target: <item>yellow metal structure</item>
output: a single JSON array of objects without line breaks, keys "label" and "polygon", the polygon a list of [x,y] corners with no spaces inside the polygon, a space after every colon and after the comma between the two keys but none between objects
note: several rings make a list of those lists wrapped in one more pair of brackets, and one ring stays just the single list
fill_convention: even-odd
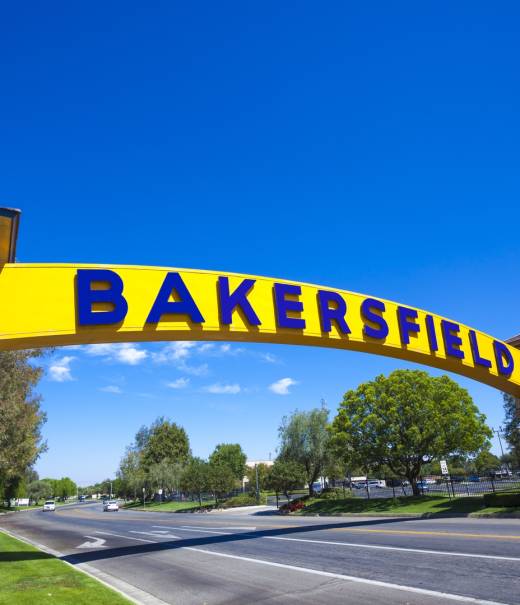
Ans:
[{"label": "yellow metal structure", "polygon": [[[399,315],[400,304],[378,298],[385,308],[381,315],[389,328],[385,338],[374,338],[366,334],[366,326],[372,324],[362,309],[367,296],[352,292],[284,280],[211,271],[133,266],[50,264],[19,264],[0,265],[0,350],[63,345],[136,341],[164,341],[175,340],[263,342],[331,347],[394,357],[461,374],[520,397],[520,351],[488,335],[457,323],[460,344],[456,347],[464,358],[455,358],[443,340],[443,318],[415,308],[418,331],[409,335],[409,343],[404,345]],[[80,269],[95,269],[110,270],[120,277],[124,286],[123,294],[129,308],[123,320],[113,325],[79,325],[77,278]],[[186,316],[165,316],[155,323],[148,323],[147,319],[167,275],[172,272],[178,273],[204,318],[204,322],[195,323]],[[251,324],[239,305],[233,310],[231,325],[222,322],[219,298],[219,278],[223,276],[229,279],[229,291],[233,292],[245,279],[254,279],[254,285],[247,294],[247,299],[261,322],[260,326]],[[305,319],[305,327],[301,329],[281,327],[274,294],[275,284],[289,284],[301,287],[301,294],[296,298],[304,305],[300,312],[288,311],[286,315]],[[346,334],[333,322],[328,332],[323,329],[323,312],[319,303],[319,291],[334,292],[346,301],[345,319],[351,332]],[[506,376],[497,359],[497,347],[506,353],[509,362],[510,374]],[[439,343],[438,349],[434,351],[426,329],[426,321],[431,321]],[[93,310],[100,312],[111,306],[100,302]],[[488,360],[490,367],[485,367],[481,359]],[[479,344],[476,358],[475,341]],[[98,284],[93,290],[104,287]]]}]

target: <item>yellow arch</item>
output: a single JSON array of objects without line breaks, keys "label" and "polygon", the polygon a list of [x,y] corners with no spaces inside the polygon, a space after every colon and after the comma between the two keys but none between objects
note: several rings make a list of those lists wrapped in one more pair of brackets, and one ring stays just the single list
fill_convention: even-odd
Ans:
[{"label": "yellow arch", "polygon": [[[4,264],[0,269],[0,350],[63,345],[136,341],[192,340],[262,342],[332,347],[400,358],[464,375],[520,397],[520,351],[488,335],[460,324],[458,331],[447,333],[461,340],[461,344],[447,347],[443,335],[444,318],[416,308],[417,318],[407,320],[419,326],[419,332],[409,331],[410,344],[403,344],[403,328],[398,319],[400,304],[377,298],[385,307],[383,312],[371,309],[383,318],[388,327],[388,335],[383,339],[367,336],[367,326],[378,327],[366,317],[367,296],[352,292],[284,280],[211,271],[134,266],[62,264]],[[78,316],[77,275],[83,269],[99,269],[112,271],[122,280],[124,297],[129,309],[123,320],[112,325],[81,325]],[[204,318],[203,324],[195,322],[185,315],[164,315],[157,323],[147,323],[147,318],[168,273],[177,273]],[[222,322],[219,277],[228,278],[230,294],[247,278],[255,281],[247,294],[247,299],[261,322],[259,326],[251,325],[239,305],[232,314],[232,324],[226,325]],[[299,296],[284,295],[284,300],[299,300],[303,306],[301,313],[281,310],[286,316],[304,319],[306,324],[303,329],[280,327],[280,309],[273,293],[276,284],[293,285],[302,288]],[[332,321],[330,331],[325,331],[318,295],[319,291],[337,293],[346,303],[345,319],[351,333],[342,333],[337,321]],[[501,363],[515,367],[508,376],[500,372],[497,359],[497,349],[506,353]],[[101,303],[90,306],[94,314],[113,309],[111,304]],[[433,351],[426,324],[427,320],[436,337],[439,349]],[[455,349],[462,352],[462,359],[449,354]],[[102,284],[92,283],[92,290],[107,288]],[[482,360],[489,360],[490,368],[484,366]],[[174,292],[173,300],[179,300],[179,294]]]}]

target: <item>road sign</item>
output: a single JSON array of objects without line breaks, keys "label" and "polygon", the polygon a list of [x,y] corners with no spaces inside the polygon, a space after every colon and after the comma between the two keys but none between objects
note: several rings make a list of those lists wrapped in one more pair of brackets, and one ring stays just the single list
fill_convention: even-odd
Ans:
[{"label": "road sign", "polygon": [[447,464],[446,460],[440,460],[441,473],[444,475],[448,475],[449,473]]}]

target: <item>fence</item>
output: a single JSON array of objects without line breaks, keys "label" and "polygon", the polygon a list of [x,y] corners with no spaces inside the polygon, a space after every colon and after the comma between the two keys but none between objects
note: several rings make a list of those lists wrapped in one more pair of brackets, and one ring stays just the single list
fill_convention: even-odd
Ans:
[{"label": "fence", "polygon": [[[509,474],[475,475],[431,476],[419,477],[418,488],[421,495],[435,495],[453,498],[475,496],[491,493],[514,491],[520,491],[520,471],[516,471]],[[350,487],[352,496],[363,498],[378,498],[412,496],[412,489],[408,481],[394,478],[374,479],[369,479],[361,481],[344,482],[338,481],[334,482],[335,487]]]}]

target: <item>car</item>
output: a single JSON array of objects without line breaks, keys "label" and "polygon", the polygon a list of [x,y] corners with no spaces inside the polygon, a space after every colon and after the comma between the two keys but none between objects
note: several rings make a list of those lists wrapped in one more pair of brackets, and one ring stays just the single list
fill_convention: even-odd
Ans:
[{"label": "car", "polygon": [[43,511],[54,511],[56,510],[55,501],[51,500],[46,500],[43,506]]},{"label": "car", "polygon": [[104,503],[103,510],[104,512],[117,511],[119,510],[119,505],[117,501],[115,500],[109,500]]},{"label": "car", "polygon": [[84,495],[80,495],[78,499],[80,503],[82,503],[86,502],[86,496]]},{"label": "car", "polygon": [[429,490],[429,486],[426,481],[418,481],[416,486],[424,492]]}]

